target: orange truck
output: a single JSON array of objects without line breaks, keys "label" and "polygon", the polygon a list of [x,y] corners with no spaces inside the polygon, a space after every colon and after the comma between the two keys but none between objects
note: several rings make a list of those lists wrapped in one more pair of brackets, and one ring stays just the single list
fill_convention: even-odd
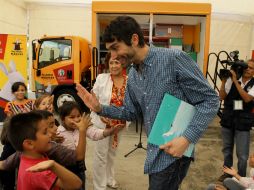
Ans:
[{"label": "orange truck", "polygon": [[[54,108],[57,110],[58,107],[62,105],[63,102],[73,100],[77,102],[81,105],[83,105],[82,100],[77,96],[75,88],[76,84],[79,83],[89,90],[90,90],[92,86],[92,82],[96,76],[97,50],[96,48],[92,48],[87,40],[83,38],[75,36],[66,36],[48,37],[46,36],[38,40],[33,40],[32,45],[32,52],[33,65],[32,74],[34,82],[32,86],[32,91],[36,92],[36,94],[39,94],[47,92],[54,95]],[[84,108],[86,106],[80,106]]]}]

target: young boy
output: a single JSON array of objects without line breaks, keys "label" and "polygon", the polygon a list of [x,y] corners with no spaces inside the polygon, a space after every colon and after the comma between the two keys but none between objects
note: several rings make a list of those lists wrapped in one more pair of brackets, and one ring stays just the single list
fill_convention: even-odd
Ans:
[{"label": "young boy", "polygon": [[[79,139],[81,139],[81,143],[78,144],[83,144],[82,148],[78,148],[81,146],[78,146],[75,150],[69,149],[65,147],[60,144],[64,139],[63,137],[58,135],[57,132],[57,127],[55,124],[55,120],[53,114],[47,111],[43,110],[35,110],[37,111],[32,111],[42,115],[43,119],[47,120],[48,126],[48,132],[52,133],[51,140],[52,138],[51,144],[51,148],[50,150],[46,152],[48,158],[56,161],[60,164],[67,168],[74,165],[82,160],[84,160],[85,152],[85,146],[82,139],[85,139],[86,135],[86,131],[82,131],[81,130]],[[16,152],[5,160],[1,161],[0,162],[0,170],[14,171],[19,165],[21,153],[20,152]],[[81,123],[77,123],[77,127],[80,128],[79,126],[85,126],[89,127],[89,129],[94,127],[90,127],[91,123],[90,124],[90,119],[86,117],[83,117],[83,121]],[[90,129],[90,136],[87,137],[97,140],[100,140],[96,138],[101,136],[99,135],[98,135]],[[103,133],[102,133],[104,137],[107,136],[111,135],[114,131],[105,129],[107,130],[102,130]],[[121,127],[117,128],[117,129],[121,130]],[[87,133],[89,133],[88,130]],[[55,143],[58,142],[60,143]]]},{"label": "young boy", "polygon": [[42,189],[57,189],[61,188],[70,189],[77,189],[81,187],[81,180],[75,175],[54,161],[47,158],[46,152],[51,149],[51,135],[48,131],[48,125],[47,120],[43,119],[43,116],[37,112],[31,112],[29,113],[19,114],[13,117],[10,122],[10,126],[8,127],[7,132],[8,138],[16,150],[22,152],[18,174],[18,178],[17,187],[18,190],[24,190],[31,189],[29,190]]}]

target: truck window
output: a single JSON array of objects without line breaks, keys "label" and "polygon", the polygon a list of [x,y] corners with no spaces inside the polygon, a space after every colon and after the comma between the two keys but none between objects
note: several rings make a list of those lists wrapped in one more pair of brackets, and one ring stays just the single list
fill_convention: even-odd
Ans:
[{"label": "truck window", "polygon": [[38,68],[39,69],[49,66],[58,62],[71,59],[72,48],[72,44],[71,40],[53,39],[51,40],[47,40],[43,41],[39,51],[39,55]]}]

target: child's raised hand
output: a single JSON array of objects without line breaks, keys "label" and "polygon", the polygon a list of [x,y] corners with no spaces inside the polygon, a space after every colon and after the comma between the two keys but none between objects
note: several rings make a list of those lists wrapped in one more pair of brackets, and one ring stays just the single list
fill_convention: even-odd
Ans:
[{"label": "child's raised hand", "polygon": [[80,131],[86,131],[86,129],[92,125],[90,115],[88,114],[84,114],[81,119],[80,122],[76,123],[75,123],[77,127],[79,130]]},{"label": "child's raised hand", "polygon": [[126,125],[124,124],[118,124],[113,127],[109,128],[105,128],[103,132],[103,136],[105,137],[113,135],[114,133],[118,133],[117,132],[122,130]]},{"label": "child's raised hand", "polygon": [[58,143],[60,143],[64,142],[65,138],[64,140],[64,137],[58,134],[56,134],[56,135],[52,137],[52,140]]},{"label": "child's raised hand", "polygon": [[43,161],[31,167],[26,169],[26,171],[35,172],[39,172],[44,171],[50,169],[54,166],[54,160],[45,160],[47,161]]},{"label": "child's raised hand", "polygon": [[101,121],[107,125],[110,125],[110,119],[105,117],[100,117]]},{"label": "child's raised hand", "polygon": [[231,175],[234,176],[238,173],[237,172],[233,167],[229,168],[225,166],[223,166],[223,172]]}]

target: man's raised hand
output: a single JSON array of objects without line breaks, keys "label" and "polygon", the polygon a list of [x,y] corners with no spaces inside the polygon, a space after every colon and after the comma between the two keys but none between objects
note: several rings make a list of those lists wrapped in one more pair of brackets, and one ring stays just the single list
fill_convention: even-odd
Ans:
[{"label": "man's raised hand", "polygon": [[79,84],[77,84],[76,87],[77,93],[78,95],[83,101],[88,108],[97,113],[101,112],[102,110],[101,106],[96,96],[93,92],[91,93],[88,92],[84,87]]}]

